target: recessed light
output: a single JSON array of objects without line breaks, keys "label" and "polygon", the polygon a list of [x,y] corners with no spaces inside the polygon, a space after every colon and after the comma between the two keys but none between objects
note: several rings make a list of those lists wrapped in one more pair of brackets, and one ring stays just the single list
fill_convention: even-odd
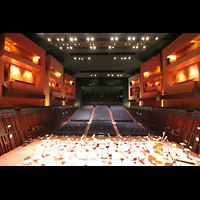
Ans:
[{"label": "recessed light", "polygon": [[59,48],[62,49],[62,47]]},{"label": "recessed light", "polygon": [[140,39],[144,40],[146,38],[143,37]]},{"label": "recessed light", "polygon": [[87,41],[90,41],[90,39],[91,38],[87,37]]},{"label": "recessed light", "polygon": [[91,37],[91,41],[94,41],[94,39],[95,38]]},{"label": "recessed light", "polygon": [[131,37],[128,37],[128,40],[131,40]]},{"label": "recessed light", "polygon": [[146,40],[149,40],[149,37],[146,37]]},{"label": "recessed light", "polygon": [[116,42],[118,39],[118,37],[115,37]]},{"label": "recessed light", "polygon": [[132,37],[132,40],[135,40],[135,37]]},{"label": "recessed light", "polygon": [[158,37],[156,37],[155,40],[158,40]]},{"label": "recessed light", "polygon": [[73,38],[70,38],[70,41],[73,41]]},{"label": "recessed light", "polygon": [[147,46],[143,46],[144,50],[146,47]]},{"label": "recessed light", "polygon": [[77,41],[77,38],[74,38],[74,41]]},{"label": "recessed light", "polygon": [[76,57],[74,57],[74,60],[76,60]]},{"label": "recessed light", "polygon": [[111,76],[109,74],[106,76]]},{"label": "recessed light", "polygon": [[64,41],[64,38],[61,38],[61,41]]},{"label": "recessed light", "polygon": [[115,40],[114,39],[114,37],[111,37],[111,41]]},{"label": "recessed light", "polygon": [[48,38],[48,41],[51,41],[51,38]]},{"label": "recessed light", "polygon": [[58,41],[61,39],[57,38],[57,42]]}]

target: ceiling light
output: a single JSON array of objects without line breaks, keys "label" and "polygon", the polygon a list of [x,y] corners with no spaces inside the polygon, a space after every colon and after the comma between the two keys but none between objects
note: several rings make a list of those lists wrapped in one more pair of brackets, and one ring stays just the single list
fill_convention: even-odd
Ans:
[{"label": "ceiling light", "polygon": [[155,40],[158,40],[158,37],[156,37]]},{"label": "ceiling light", "polygon": [[140,39],[144,40],[146,38],[143,37]]},{"label": "ceiling light", "polygon": [[123,60],[123,57],[121,57],[121,60]]},{"label": "ceiling light", "polygon": [[91,41],[94,41],[94,39],[95,38],[91,37]]},{"label": "ceiling light", "polygon": [[135,46],[132,47],[135,49]]},{"label": "ceiling light", "polygon": [[90,60],[90,57],[88,57],[88,60]]},{"label": "ceiling light", "polygon": [[110,46],[107,48],[111,49],[111,46]]},{"label": "ceiling light", "polygon": [[144,50],[146,47],[147,46],[143,46]]},{"label": "ceiling light", "polygon": [[92,49],[92,46],[90,46],[90,49]]},{"label": "ceiling light", "polygon": [[72,49],[72,47],[69,48]]},{"label": "ceiling light", "polygon": [[74,41],[77,41],[77,38],[74,38]]},{"label": "ceiling light", "polygon": [[114,37],[111,37],[111,41],[115,40],[114,39]]},{"label": "ceiling light", "polygon": [[126,60],[126,57],[123,58]]},{"label": "ceiling light", "polygon": [[69,49],[69,47],[66,48]]},{"label": "ceiling light", "polygon": [[113,74],[112,75],[113,77]]},{"label": "ceiling light", "polygon": [[62,39],[61,37],[61,41],[64,41],[63,37]]},{"label": "ceiling light", "polygon": [[122,76],[122,74],[119,75]]},{"label": "ceiling light", "polygon": [[74,60],[76,60],[76,57],[74,57]]},{"label": "ceiling light", "polygon": [[57,38],[57,42],[58,41],[61,39]]},{"label": "ceiling light", "polygon": [[92,73],[91,76],[93,76]]},{"label": "ceiling light", "polygon": [[146,37],[146,40],[149,40],[149,37]]},{"label": "ceiling light", "polygon": [[131,59],[131,57],[128,57],[128,59]]},{"label": "ceiling light", "polygon": [[87,41],[90,41],[90,39],[91,38],[87,37]]},{"label": "ceiling light", "polygon": [[119,74],[116,75],[119,76]]},{"label": "ceiling light", "polygon": [[97,74],[93,75],[96,76],[96,75]]},{"label": "ceiling light", "polygon": [[132,40],[135,40],[135,37],[132,37]]},{"label": "ceiling light", "polygon": [[109,74],[106,76],[111,76]]},{"label": "ceiling light", "polygon": [[51,41],[51,38],[48,38],[48,41]]},{"label": "ceiling light", "polygon": [[113,58],[116,59],[116,57]]},{"label": "ceiling light", "polygon": [[131,37],[128,37],[128,40],[131,40]]},{"label": "ceiling light", "polygon": [[62,47],[59,48],[62,49]]},{"label": "ceiling light", "polygon": [[138,46],[135,47],[138,49]]},{"label": "ceiling light", "polygon": [[116,42],[118,39],[118,37],[115,37]]},{"label": "ceiling light", "polygon": [[96,49],[96,46],[93,46],[93,49]]},{"label": "ceiling light", "polygon": [[114,48],[114,46],[111,47]]},{"label": "ceiling light", "polygon": [[73,41],[73,38],[70,38],[70,41]]}]

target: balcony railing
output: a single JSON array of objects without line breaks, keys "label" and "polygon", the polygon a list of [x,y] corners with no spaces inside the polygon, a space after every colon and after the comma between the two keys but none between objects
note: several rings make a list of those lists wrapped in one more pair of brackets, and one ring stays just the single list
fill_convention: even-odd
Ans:
[{"label": "balcony railing", "polygon": [[181,82],[170,84],[167,86],[169,87],[181,84],[194,81],[200,81],[200,79],[198,78],[195,78]]},{"label": "balcony railing", "polygon": [[168,65],[175,62],[179,59],[197,50],[200,48],[200,46],[194,49],[179,57],[175,60],[171,61]]},{"label": "balcony railing", "polygon": [[30,61],[35,64],[38,64],[34,62],[32,62],[34,61],[22,55],[17,53],[14,51],[9,50],[5,49],[7,51],[14,54],[24,58]]}]

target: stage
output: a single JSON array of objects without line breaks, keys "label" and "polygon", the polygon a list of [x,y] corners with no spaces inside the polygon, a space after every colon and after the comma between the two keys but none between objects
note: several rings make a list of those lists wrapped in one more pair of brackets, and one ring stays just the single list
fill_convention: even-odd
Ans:
[{"label": "stage", "polygon": [[[200,165],[200,157],[195,153],[174,142],[163,141],[163,145],[157,141],[160,137],[151,135],[147,136],[122,137],[120,136],[116,137],[92,136],[65,136],[67,135],[59,136],[55,135],[47,135],[39,140],[35,139],[29,144],[25,146],[21,146],[1,156],[0,157],[0,166],[163,166],[167,165],[176,166],[191,166]],[[157,144],[158,148],[155,148]]]}]

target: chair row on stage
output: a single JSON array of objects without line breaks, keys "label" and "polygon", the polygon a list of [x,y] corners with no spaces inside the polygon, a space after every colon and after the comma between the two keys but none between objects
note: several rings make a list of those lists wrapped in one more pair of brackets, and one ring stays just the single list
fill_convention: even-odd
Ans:
[{"label": "chair row on stage", "polygon": [[200,151],[199,135],[200,127],[200,118],[195,117],[190,115],[176,113],[172,113],[170,109],[170,113],[167,113],[166,110],[162,112],[162,111],[153,110],[146,107],[133,106],[125,109],[129,112],[129,113],[137,122],[141,123],[144,127],[149,129],[151,130],[156,134],[161,134],[165,130],[168,137],[169,141],[173,141],[178,143],[187,141],[191,147],[192,151],[198,153],[199,155]]}]

